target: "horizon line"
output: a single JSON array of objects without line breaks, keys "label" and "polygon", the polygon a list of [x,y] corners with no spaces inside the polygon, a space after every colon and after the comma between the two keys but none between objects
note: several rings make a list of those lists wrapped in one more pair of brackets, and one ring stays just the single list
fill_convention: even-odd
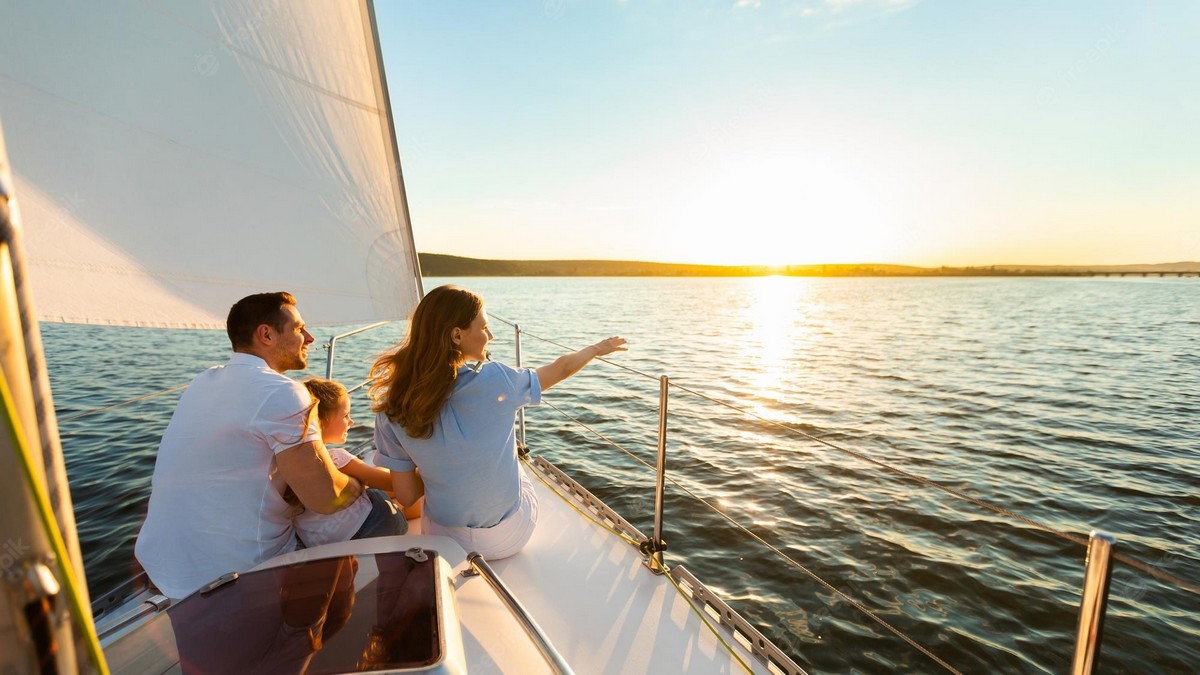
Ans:
[{"label": "horizon line", "polygon": [[1150,263],[1142,262],[1130,263],[1011,263],[917,265],[919,264],[884,262],[839,262],[774,264],[762,263],[727,264],[626,259],[594,258],[482,258],[449,253],[418,252],[418,255],[431,255],[483,262],[540,263],[567,262],[592,262],[687,266],[734,269],[757,268],[768,270],[783,270],[800,267],[843,266],[885,266],[927,269],[961,268],[966,269],[980,269],[1004,267],[1043,268],[1090,268],[1113,267],[1157,267],[1173,265],[1200,265],[1200,260],[1185,260]]}]

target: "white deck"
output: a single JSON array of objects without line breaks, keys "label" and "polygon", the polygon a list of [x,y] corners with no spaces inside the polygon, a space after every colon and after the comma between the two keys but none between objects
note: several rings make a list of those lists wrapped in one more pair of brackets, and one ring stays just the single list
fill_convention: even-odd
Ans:
[{"label": "white deck", "polygon": [[[721,673],[744,672],[744,668],[717,639],[668,579],[654,574],[643,564],[641,555],[629,544],[581,515],[535,477],[541,511],[533,540],[517,556],[492,563],[492,567],[532,614],[576,673]],[[768,672],[743,651],[739,655],[758,672]]]}]

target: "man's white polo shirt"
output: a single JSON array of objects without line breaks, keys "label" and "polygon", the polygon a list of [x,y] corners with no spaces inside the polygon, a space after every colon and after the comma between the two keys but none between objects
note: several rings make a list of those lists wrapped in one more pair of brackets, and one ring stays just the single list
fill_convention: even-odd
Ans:
[{"label": "man's white polo shirt", "polygon": [[285,487],[277,471],[275,453],[321,437],[315,417],[308,414],[314,402],[304,385],[270,369],[260,357],[236,352],[225,366],[212,367],[195,378],[181,398],[160,445],[153,476],[148,515],[138,537],[134,553],[156,586],[169,597],[181,598],[229,571],[243,571],[297,546],[294,531],[288,516],[289,508],[282,496]]}]

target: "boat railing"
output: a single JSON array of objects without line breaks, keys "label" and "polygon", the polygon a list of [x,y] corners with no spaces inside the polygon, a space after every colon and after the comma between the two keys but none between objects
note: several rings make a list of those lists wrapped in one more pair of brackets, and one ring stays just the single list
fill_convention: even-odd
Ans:
[{"label": "boat railing", "polygon": [[[663,560],[664,490],[667,481],[815,581],[839,599],[846,602],[950,672],[959,671],[878,615],[749,529],[718,507],[667,475],[667,425],[670,391],[672,387],[843,453],[899,476],[1066,540],[1086,547],[1085,577],[1081,597],[1072,674],[1096,673],[1114,561],[1120,562],[1162,582],[1192,593],[1200,594],[1200,587],[1128,555],[1114,551],[1117,539],[1109,533],[1093,530],[1088,538],[1057,529],[976,497],[785,424],[671,381],[667,375],[655,376],[601,357],[602,362],[645,378],[659,380],[657,466],[652,466],[616,442],[550,402],[542,400],[547,406],[656,473],[653,534],[637,542],[650,569],[660,574],[668,571]],[[490,313],[490,317],[512,327],[515,333],[517,365],[522,366],[522,338],[526,336],[559,348],[571,350],[570,346],[524,331],[519,324]],[[525,419],[523,410],[518,417],[518,442],[523,452],[527,452]],[[704,592],[693,593],[694,598],[708,600]],[[684,572],[690,584],[698,582],[688,573]],[[734,628],[734,621],[721,621]]]},{"label": "boat railing", "polygon": [[476,552],[470,552],[467,557],[468,568],[462,572],[464,576],[481,576],[513,615],[523,629],[533,642],[553,672],[557,674],[573,675],[572,668],[553,645],[547,635],[524,606],[517,599],[485,560],[483,556]]},{"label": "boat railing", "polygon": [[[335,353],[337,342],[342,339],[368,331],[390,324],[392,321],[381,321],[330,337],[328,341],[324,346],[327,353],[326,373],[325,377],[332,380],[335,362]],[[355,391],[365,385],[365,382],[357,385],[350,391]]]}]

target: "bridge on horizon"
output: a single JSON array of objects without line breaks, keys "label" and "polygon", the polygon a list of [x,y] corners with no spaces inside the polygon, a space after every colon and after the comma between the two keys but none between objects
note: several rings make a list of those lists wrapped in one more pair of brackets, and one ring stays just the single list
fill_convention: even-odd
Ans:
[{"label": "bridge on horizon", "polygon": [[1097,272],[1084,271],[1076,273],[1070,272],[1064,273],[1068,275],[1087,276],[1114,276],[1169,277],[1173,276],[1178,277],[1200,277],[1200,271],[1133,271]]}]

